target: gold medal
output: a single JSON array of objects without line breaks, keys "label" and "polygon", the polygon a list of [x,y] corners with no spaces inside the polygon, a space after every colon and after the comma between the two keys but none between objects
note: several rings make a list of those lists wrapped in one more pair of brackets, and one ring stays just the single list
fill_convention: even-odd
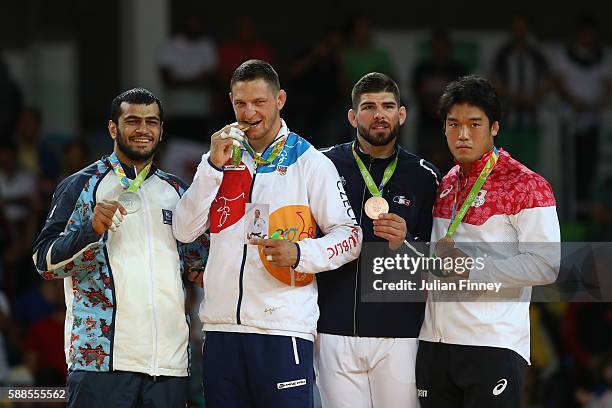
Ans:
[{"label": "gold medal", "polygon": [[384,213],[388,213],[389,209],[389,205],[387,201],[383,197],[379,196],[373,196],[368,199],[365,204],[364,209],[367,216],[372,219],[378,219],[380,214]]}]

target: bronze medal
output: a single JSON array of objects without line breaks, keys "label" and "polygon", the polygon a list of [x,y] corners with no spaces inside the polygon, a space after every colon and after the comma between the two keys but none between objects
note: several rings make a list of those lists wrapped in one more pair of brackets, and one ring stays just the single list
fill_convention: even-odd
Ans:
[{"label": "bronze medal", "polygon": [[368,199],[365,204],[364,209],[367,216],[372,219],[378,219],[380,214],[384,213],[388,213],[389,209],[389,205],[387,201],[383,197],[379,196],[373,196]]}]

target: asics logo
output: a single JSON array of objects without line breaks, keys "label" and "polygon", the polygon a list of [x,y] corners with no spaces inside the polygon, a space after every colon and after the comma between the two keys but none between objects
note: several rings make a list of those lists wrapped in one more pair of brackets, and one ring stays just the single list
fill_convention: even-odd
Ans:
[{"label": "asics logo", "polygon": [[492,392],[493,395],[496,396],[500,395],[506,388],[507,384],[507,380],[506,379],[502,379],[498,381],[496,385],[493,389]]},{"label": "asics logo", "polygon": [[445,197],[452,191],[453,187],[451,184],[449,187],[448,187],[440,193],[439,198],[443,198]]}]

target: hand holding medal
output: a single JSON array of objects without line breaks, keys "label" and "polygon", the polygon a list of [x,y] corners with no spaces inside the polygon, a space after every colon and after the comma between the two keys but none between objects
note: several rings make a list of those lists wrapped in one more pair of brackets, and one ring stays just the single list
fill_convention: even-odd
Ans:
[{"label": "hand holding medal", "polygon": [[94,208],[92,220],[92,229],[96,234],[100,235],[108,230],[115,231],[120,225],[124,217],[127,213],[126,209],[117,201],[101,200],[103,201],[98,202]]},{"label": "hand holding medal", "polygon": [[240,156],[242,143],[245,138],[244,132],[249,128],[248,124],[243,124],[233,123],[235,124],[228,125],[216,132],[211,137],[211,142],[210,159],[214,166],[221,168],[231,157],[233,164],[238,157],[238,165]]}]

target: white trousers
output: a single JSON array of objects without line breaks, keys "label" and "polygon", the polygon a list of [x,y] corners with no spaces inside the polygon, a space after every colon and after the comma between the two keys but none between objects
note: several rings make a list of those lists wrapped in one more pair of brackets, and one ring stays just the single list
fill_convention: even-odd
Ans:
[{"label": "white trousers", "polygon": [[418,408],[419,404],[416,390],[415,369],[418,342],[417,338],[374,338],[341,336],[325,334],[317,334],[314,351],[316,380],[323,408]]}]

